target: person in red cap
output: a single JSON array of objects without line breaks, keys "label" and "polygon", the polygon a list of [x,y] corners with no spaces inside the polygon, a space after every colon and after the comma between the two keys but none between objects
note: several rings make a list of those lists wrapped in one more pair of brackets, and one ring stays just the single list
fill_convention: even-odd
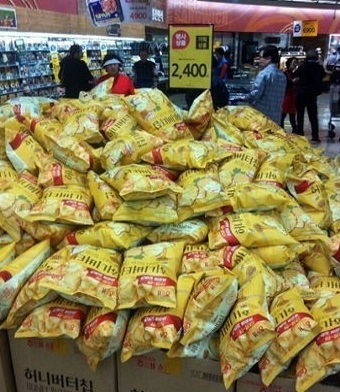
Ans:
[{"label": "person in red cap", "polygon": [[110,93],[115,94],[121,94],[126,96],[135,94],[133,82],[131,78],[125,74],[121,72],[120,73],[122,64],[123,66],[123,62],[117,54],[109,53],[105,55],[101,66],[105,69],[106,73],[97,79],[95,83],[96,86],[101,83],[105,81],[111,77],[113,77],[113,81],[112,85],[110,89]]}]

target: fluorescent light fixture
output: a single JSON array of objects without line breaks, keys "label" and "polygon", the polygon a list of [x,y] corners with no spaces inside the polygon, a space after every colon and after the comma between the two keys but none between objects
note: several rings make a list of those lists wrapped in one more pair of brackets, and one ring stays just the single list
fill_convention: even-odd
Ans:
[{"label": "fluorescent light fixture", "polygon": [[340,9],[340,0],[196,0],[198,1],[202,1],[220,3],[232,4],[247,5],[270,6],[286,7],[297,8],[304,8],[325,9],[329,9],[333,10]]}]

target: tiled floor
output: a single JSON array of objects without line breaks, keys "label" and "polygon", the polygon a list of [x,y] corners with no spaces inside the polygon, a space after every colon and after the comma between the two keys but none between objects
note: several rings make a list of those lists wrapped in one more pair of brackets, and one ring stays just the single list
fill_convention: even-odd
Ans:
[{"label": "tiled floor", "polygon": [[[340,109],[338,117],[337,113],[331,117],[330,104],[330,92],[326,92],[318,97],[318,110],[320,130],[319,134],[322,142],[320,145],[317,145],[318,148],[323,148],[326,155],[333,157],[340,154]],[[185,98],[185,94],[170,94],[170,98],[173,103],[182,108],[186,107]],[[311,137],[310,124],[306,113],[305,116],[305,135],[309,140]],[[330,123],[335,126],[335,138],[331,140],[328,136]],[[285,121],[285,128],[287,132],[291,132],[288,115]]]}]

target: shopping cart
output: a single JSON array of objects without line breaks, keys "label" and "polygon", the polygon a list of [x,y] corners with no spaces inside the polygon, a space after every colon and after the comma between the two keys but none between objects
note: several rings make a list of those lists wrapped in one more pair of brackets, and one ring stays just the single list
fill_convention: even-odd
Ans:
[{"label": "shopping cart", "polygon": [[336,84],[332,84],[330,88],[329,95],[329,103],[330,117],[328,125],[328,138],[333,139],[334,139],[336,135],[335,130],[335,126],[332,121],[335,120],[340,120],[340,85]]}]

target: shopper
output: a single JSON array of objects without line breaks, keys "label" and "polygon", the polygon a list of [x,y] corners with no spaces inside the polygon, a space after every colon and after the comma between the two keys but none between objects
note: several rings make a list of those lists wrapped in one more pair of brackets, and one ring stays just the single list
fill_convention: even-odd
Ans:
[{"label": "shopper", "polygon": [[312,134],[311,144],[320,143],[319,134],[318,112],[317,103],[317,97],[322,93],[323,87],[323,80],[326,75],[324,68],[319,62],[318,53],[314,50],[307,51],[305,61],[295,70],[293,79],[296,83],[296,99],[297,121],[298,135],[304,135],[304,120],[305,108],[307,108],[308,117],[310,122]]},{"label": "shopper", "polygon": [[278,69],[279,57],[279,53],[277,47],[273,45],[267,45],[260,49],[259,58],[259,68],[260,70],[254,82],[253,88],[245,98],[246,101],[250,103],[253,107],[261,112],[278,124],[281,124],[281,116],[282,104],[286,87],[286,78],[282,72]]},{"label": "shopper", "polygon": [[211,92],[214,108],[216,110],[229,104],[229,93],[226,84],[227,75],[228,67],[228,63],[224,55],[226,53],[222,47],[215,48],[212,64],[212,73]]},{"label": "shopper", "polygon": [[113,53],[109,53],[105,55],[101,66],[105,69],[106,73],[96,80],[96,85],[97,85],[105,81],[111,77],[113,77],[113,81],[112,85],[110,89],[110,93],[114,94],[131,95],[135,93],[133,83],[130,77],[125,74],[121,73],[121,67],[123,63],[122,59],[117,55]]},{"label": "shopper", "polygon": [[70,47],[68,55],[61,61],[60,68],[58,76],[60,80],[61,84],[65,89],[64,98],[78,98],[80,91],[89,91],[93,86],[93,80],[94,78],[89,69],[86,63],[82,60],[83,54],[82,48],[79,44],[75,44]]},{"label": "shopper", "polygon": [[152,88],[157,86],[157,71],[155,62],[148,60],[148,53],[147,49],[140,49],[139,54],[140,60],[136,61],[133,66],[132,71],[133,69],[134,86],[137,88]]},{"label": "shopper", "polygon": [[284,129],[284,121],[288,113],[289,119],[292,129],[292,133],[297,134],[296,113],[296,101],[295,84],[293,80],[293,73],[297,66],[298,62],[297,57],[289,57],[286,62],[286,67],[283,72],[286,77],[286,81],[287,81],[285,93],[282,105],[281,126]]}]

